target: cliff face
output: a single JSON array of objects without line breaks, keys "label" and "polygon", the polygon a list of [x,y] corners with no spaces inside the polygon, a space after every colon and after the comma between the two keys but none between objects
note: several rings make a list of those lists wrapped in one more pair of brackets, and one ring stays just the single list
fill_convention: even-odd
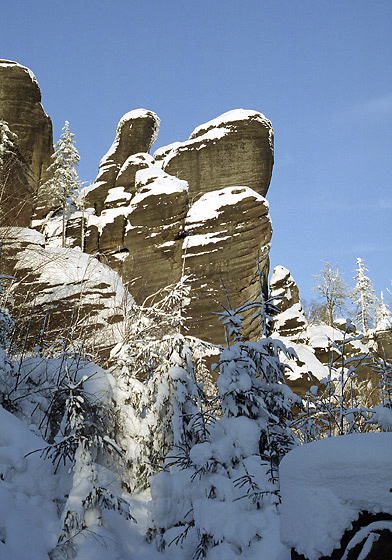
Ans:
[{"label": "cliff face", "polygon": [[11,131],[17,135],[17,146],[23,165],[13,166],[13,175],[8,174],[3,195],[3,199],[7,201],[7,215],[4,222],[9,225],[29,226],[35,202],[35,197],[40,181],[45,181],[47,177],[46,169],[50,165],[53,148],[52,124],[50,119],[46,114],[41,104],[41,94],[39,86],[32,72],[27,68],[11,61],[0,60],[0,120],[6,121]]},{"label": "cliff face", "polygon": [[[132,293],[138,303],[164,286],[178,282],[183,273],[191,277],[192,297],[188,312],[190,333],[213,342],[223,341],[222,329],[213,314],[225,300],[221,279],[232,298],[232,306],[238,305],[257,294],[256,261],[258,253],[262,271],[267,279],[269,246],[272,230],[265,195],[268,189],[273,165],[273,134],[271,124],[260,112],[239,110],[231,111],[195,129],[188,141],[161,148],[152,157],[148,152],[158,133],[160,119],[150,111],[140,109],[126,114],[120,121],[112,147],[101,161],[96,182],[85,191],[88,218],[85,250],[92,253],[100,253],[110,266],[120,273],[124,282],[130,283]],[[253,328],[248,321],[247,329],[250,334]]]}]

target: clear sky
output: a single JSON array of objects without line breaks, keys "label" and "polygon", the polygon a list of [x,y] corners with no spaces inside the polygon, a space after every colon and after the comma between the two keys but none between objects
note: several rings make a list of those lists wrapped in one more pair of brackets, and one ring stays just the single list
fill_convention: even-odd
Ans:
[{"label": "clear sky", "polygon": [[118,121],[125,112],[141,107],[155,111],[161,119],[161,130],[154,149],[172,142],[186,140],[195,127],[231,109],[241,108],[261,111],[271,120],[275,131],[275,165],[268,197],[274,230],[271,266],[281,264],[290,269],[304,299],[312,299],[313,276],[321,269],[321,260],[339,263],[347,283],[351,284],[357,256],[364,260],[377,293],[392,286],[392,189],[392,4],[391,0],[69,0],[14,0],[3,3],[1,10],[0,58],[14,60],[28,67],[35,73],[41,88],[43,106],[53,120],[55,142],[66,119],[75,135],[81,159],[79,174],[82,181],[94,181],[100,160],[112,143]]}]

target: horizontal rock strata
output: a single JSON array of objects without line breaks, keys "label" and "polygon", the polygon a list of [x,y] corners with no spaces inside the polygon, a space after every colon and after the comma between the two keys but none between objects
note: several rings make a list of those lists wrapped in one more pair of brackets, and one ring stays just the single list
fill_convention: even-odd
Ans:
[{"label": "horizontal rock strata", "polygon": [[[269,264],[268,255],[272,231],[271,223],[268,212],[268,203],[263,197],[248,187],[228,187],[223,189],[205,194],[189,208],[185,226],[186,237],[183,243],[183,257],[185,261],[185,272],[192,277],[192,299],[188,311],[190,318],[190,332],[208,341],[216,341],[225,338],[222,327],[213,313],[222,311],[221,303],[227,306],[225,291],[229,294],[231,307],[235,308],[246,301],[255,299],[259,290],[259,282],[256,271],[256,261],[259,256],[261,273],[267,277]],[[255,334],[249,321],[246,326],[248,335]]]}]

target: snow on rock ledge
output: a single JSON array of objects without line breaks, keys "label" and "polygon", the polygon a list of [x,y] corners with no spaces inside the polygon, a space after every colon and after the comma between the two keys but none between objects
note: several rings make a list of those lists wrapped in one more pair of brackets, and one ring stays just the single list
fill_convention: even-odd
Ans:
[{"label": "snow on rock ledge", "polygon": [[344,533],[358,517],[359,513],[364,511],[374,514],[382,512],[392,515],[392,494],[390,490],[392,485],[392,433],[370,433],[334,437],[303,445],[293,450],[284,457],[280,466],[280,477],[282,501],[281,510],[281,537],[284,544],[311,560],[316,560],[323,556],[329,556],[340,544],[340,540]]}]

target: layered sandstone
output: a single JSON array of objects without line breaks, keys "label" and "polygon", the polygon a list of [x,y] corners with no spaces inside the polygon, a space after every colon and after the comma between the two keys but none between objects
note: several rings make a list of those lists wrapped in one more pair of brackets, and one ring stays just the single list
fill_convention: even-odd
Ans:
[{"label": "layered sandstone", "polygon": [[[190,276],[192,285],[191,303],[187,310],[189,333],[215,343],[224,341],[224,333],[213,312],[221,310],[220,305],[226,298],[222,285],[222,280],[234,307],[254,298],[259,290],[256,261],[258,257],[263,278],[267,278],[269,265],[268,256],[272,231],[265,194],[270,182],[273,160],[273,134],[271,124],[260,112],[240,110],[229,112],[197,128],[186,143],[175,143],[160,149],[152,157],[148,152],[157,135],[160,120],[153,112],[141,109],[127,113],[120,121],[113,144],[100,163],[97,177],[93,185],[85,189],[84,230],[81,225],[83,218],[80,213],[71,215],[67,225],[67,245],[82,245],[86,252],[99,255],[100,259],[118,272],[139,304],[156,291],[179,281],[183,274]],[[58,232],[50,239],[50,244],[59,244],[59,223],[55,228],[49,225],[46,231]],[[246,332],[250,337],[255,335],[250,319],[246,318]],[[267,294],[267,283],[263,279],[263,291]]]},{"label": "layered sandstone", "polygon": [[[227,305],[225,290],[229,296],[231,305],[233,309],[245,302],[256,299],[259,289],[259,279],[256,268],[256,259],[259,258],[261,274],[267,279],[269,266],[268,257],[272,230],[267,201],[260,195],[248,187],[226,187],[226,188],[206,193],[191,206],[188,212],[185,226],[186,236],[183,243],[183,256],[185,263],[185,272],[192,277],[192,298],[188,312],[190,316],[190,333],[209,341],[215,342],[224,339],[224,332],[214,313],[222,311],[221,304]],[[248,320],[246,324],[247,335],[253,337],[255,326]]]},{"label": "layered sandstone", "polygon": [[[94,207],[98,216],[105,207],[105,201],[110,189],[120,186],[124,187],[132,192],[136,171],[150,165],[152,158],[148,158],[148,153],[157,136],[160,124],[160,120],[154,112],[140,109],[126,113],[121,119],[117,127],[115,138],[110,149],[100,162],[97,178],[86,196],[86,204]],[[134,156],[140,154],[139,158]]]}]

